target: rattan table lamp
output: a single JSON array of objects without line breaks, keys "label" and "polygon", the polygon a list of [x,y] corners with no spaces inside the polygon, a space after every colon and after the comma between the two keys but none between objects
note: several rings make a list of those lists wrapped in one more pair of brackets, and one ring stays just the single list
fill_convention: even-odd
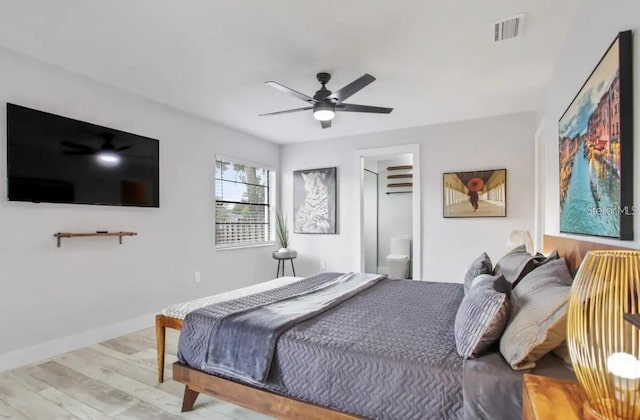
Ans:
[{"label": "rattan table lamp", "polygon": [[624,320],[624,313],[639,313],[640,293],[640,251],[590,251],[581,265],[574,282],[568,306],[568,321],[567,340],[572,363],[579,382],[585,392],[591,406],[585,408],[584,418],[592,417],[612,420],[627,419],[640,419],[640,330]]}]

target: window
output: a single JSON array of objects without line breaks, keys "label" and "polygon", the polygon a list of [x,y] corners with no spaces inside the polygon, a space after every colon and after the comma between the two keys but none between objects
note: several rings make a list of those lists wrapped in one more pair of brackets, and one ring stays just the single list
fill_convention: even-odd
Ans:
[{"label": "window", "polygon": [[272,228],[272,214],[273,192],[270,187],[274,185],[274,175],[273,171],[217,157],[216,162],[215,189],[216,207],[215,215],[216,233],[216,247],[221,248],[257,245],[270,243],[273,237]]}]

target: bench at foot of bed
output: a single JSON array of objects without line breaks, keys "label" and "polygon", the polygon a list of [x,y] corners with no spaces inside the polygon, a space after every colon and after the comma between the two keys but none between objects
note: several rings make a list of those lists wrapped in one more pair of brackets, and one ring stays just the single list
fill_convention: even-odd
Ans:
[{"label": "bench at foot of bed", "polygon": [[283,419],[328,420],[355,420],[360,418],[355,416],[313,404],[304,402],[250,386],[225,379],[196,370],[177,361],[173,366],[173,379],[185,385],[185,391],[183,400],[182,411],[184,412],[193,410],[196,399],[200,393],[270,416]]},{"label": "bench at foot of bed", "polygon": [[183,320],[181,319],[173,318],[159,313],[156,317],[156,336],[157,352],[158,374],[158,380],[161,384],[164,380],[165,350],[166,328],[181,330],[182,328]]}]

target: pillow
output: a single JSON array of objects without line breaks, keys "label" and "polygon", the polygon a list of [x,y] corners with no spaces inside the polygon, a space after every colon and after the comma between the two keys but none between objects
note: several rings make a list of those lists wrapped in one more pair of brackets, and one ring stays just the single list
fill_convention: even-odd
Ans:
[{"label": "pillow", "polygon": [[496,290],[503,288],[506,283],[505,277],[501,276],[486,276],[472,287],[464,297],[458,310],[455,320],[454,332],[457,351],[465,359],[479,357],[493,344],[498,341],[508,321],[510,305],[508,293]]},{"label": "pillow", "polygon": [[536,268],[537,267],[545,264],[548,262],[553,261],[559,258],[559,254],[557,250],[554,250],[546,256],[544,254],[540,253],[536,253],[535,258],[534,256]]},{"label": "pillow", "polygon": [[470,289],[488,279],[493,280],[493,286],[496,291],[509,295],[512,288],[510,283],[504,279],[503,275],[484,274],[475,277],[471,283]]},{"label": "pillow", "polygon": [[566,318],[567,306],[572,280],[564,258],[560,258],[549,262],[529,273],[512,292],[511,296],[512,310],[509,322],[500,341],[500,352],[513,369],[518,370],[533,368],[538,360],[546,354],[560,345],[566,338]]},{"label": "pillow", "polygon": [[537,266],[536,261],[536,257],[528,253],[524,244],[515,248],[501,258],[496,265],[493,274],[498,275],[503,275],[507,281],[511,283],[514,288],[523,277],[533,270]]},{"label": "pillow", "polygon": [[492,274],[492,263],[488,255],[484,251],[479,257],[474,260],[468,269],[465,274],[464,283],[464,290],[466,294],[468,291],[474,278],[482,274]]}]

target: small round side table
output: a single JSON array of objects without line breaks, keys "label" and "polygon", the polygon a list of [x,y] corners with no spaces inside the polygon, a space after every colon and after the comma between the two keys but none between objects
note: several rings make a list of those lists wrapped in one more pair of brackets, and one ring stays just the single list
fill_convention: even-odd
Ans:
[{"label": "small round side table", "polygon": [[297,256],[297,251],[290,250],[286,252],[282,252],[274,251],[272,255],[274,259],[278,260],[278,265],[277,269],[276,278],[280,277],[280,267],[282,267],[282,275],[284,278],[285,261],[290,260],[294,278],[296,276],[293,261]]}]

